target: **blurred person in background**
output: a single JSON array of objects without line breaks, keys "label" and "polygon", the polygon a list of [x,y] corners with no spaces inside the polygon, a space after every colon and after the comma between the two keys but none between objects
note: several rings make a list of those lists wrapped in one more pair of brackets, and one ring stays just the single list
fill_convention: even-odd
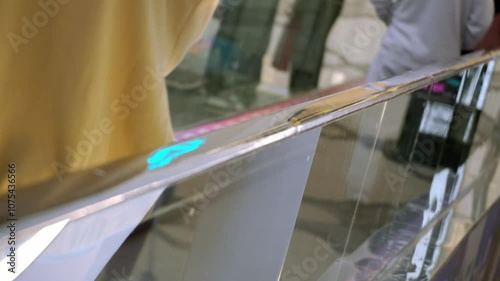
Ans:
[{"label": "blurred person in background", "polygon": [[446,62],[458,58],[464,50],[473,50],[487,31],[493,19],[493,0],[448,0],[444,1],[428,0],[371,0],[379,17],[388,26],[388,30],[382,42],[381,49],[372,63],[368,76],[368,82],[373,82],[383,80],[423,66],[439,62]]},{"label": "blurred person in background", "polygon": [[251,106],[257,97],[255,89],[261,78],[262,60],[270,41],[271,32],[279,0],[221,0],[221,8],[227,7],[215,16],[220,20],[220,27],[215,37],[209,53],[208,61],[205,71],[206,88],[209,96],[218,97],[227,102],[234,93],[238,93],[247,108]]},{"label": "blurred person in background", "polygon": [[488,50],[500,48],[500,0],[494,0],[495,6],[495,16],[493,22],[488,31],[484,37],[476,47],[476,50],[481,50],[485,49]]},{"label": "blurred person in background", "polygon": [[217,0],[44,0],[36,1],[18,0],[14,1],[0,0],[2,15],[0,19],[0,33],[3,39],[0,45],[0,113],[0,193],[6,192],[7,178],[5,174],[9,163],[16,163],[18,188],[23,188],[44,181],[57,178],[62,182],[67,173],[94,167],[156,149],[173,141],[164,77],[180,62],[186,51],[201,35],[217,4]]},{"label": "blurred person in background", "polygon": [[277,52],[274,57],[273,66],[282,71],[291,71],[291,83],[290,87],[293,92],[299,92],[311,90],[317,88],[326,47],[326,42],[329,34],[340,13],[344,3],[344,0],[298,0],[294,3],[291,18],[281,39]]}]

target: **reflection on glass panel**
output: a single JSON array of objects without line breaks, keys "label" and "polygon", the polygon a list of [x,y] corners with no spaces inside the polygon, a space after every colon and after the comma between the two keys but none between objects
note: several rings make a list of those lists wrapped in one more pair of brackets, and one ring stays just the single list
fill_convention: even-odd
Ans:
[{"label": "reflection on glass panel", "polygon": [[[471,227],[467,225],[452,223],[457,217],[475,221],[484,213],[486,204],[485,191],[479,189],[465,199],[461,197],[475,187],[486,187],[490,185],[498,158],[498,144],[491,139],[493,127],[487,121],[498,120],[496,116],[486,117],[481,112],[486,100],[498,102],[498,98],[485,97],[489,83],[487,74],[493,65],[482,65],[419,90],[410,95],[404,95],[387,102],[383,110],[372,108],[340,120],[323,129],[285,264],[281,280],[393,280],[429,280],[446,258],[444,244],[458,234],[464,235]],[[460,198],[460,204],[452,211],[450,206]],[[390,266],[395,259],[399,262],[397,267]],[[376,279],[383,276],[390,279]],[[483,127],[491,129],[485,132]]]},{"label": "reflection on glass panel", "polygon": [[277,280],[286,252],[318,141],[320,130],[318,129],[266,148],[262,151],[254,153],[212,169],[202,175],[187,180],[167,189],[140,226],[131,234],[102,271],[98,280],[119,280],[117,275],[126,280],[177,280],[190,281],[201,280],[208,281],[231,280]]},{"label": "reflection on glass panel", "polygon": [[[416,241],[415,250],[401,256],[397,258],[391,267],[381,274],[381,280],[406,280],[410,281],[421,280],[497,280],[491,277],[486,278],[487,264],[491,263],[487,260],[489,255],[493,254],[495,250],[488,247],[494,242],[493,237],[499,225],[497,216],[500,205],[496,205],[481,203],[475,204],[478,199],[478,195],[488,194],[490,191],[499,189],[492,180],[494,175],[500,170],[496,162],[482,172],[482,177],[474,180],[474,190],[468,190],[461,197],[449,198],[455,200],[455,204],[443,210],[445,215],[433,216],[428,209],[423,212],[424,218],[432,218],[428,226],[421,230],[426,232],[424,236]],[[436,185],[436,192],[450,188],[459,189],[463,182],[458,179],[447,184]],[[497,210],[490,210],[489,218],[482,218],[490,206]],[[455,244],[467,234],[469,235],[466,242]],[[451,170],[443,170],[442,177]],[[462,176],[463,169],[461,169],[458,176]]]},{"label": "reflection on glass panel", "polygon": [[463,74],[464,86],[460,94],[457,98],[449,134],[445,146],[444,155],[448,155],[448,157],[443,157],[443,161],[442,165],[454,169],[456,169],[466,161],[472,147],[477,126],[484,104],[486,92],[481,90],[487,66],[482,65],[474,69],[468,70]]},{"label": "reflection on glass panel", "polygon": [[373,170],[380,160],[379,145],[386,104],[380,104],[365,111],[347,117],[323,128],[311,171],[282,273],[281,280],[329,280],[335,280],[339,273],[339,266],[343,268],[342,272],[348,272],[353,263],[347,259],[341,264],[334,263],[341,257],[350,254],[376,230],[385,224],[392,211],[384,197],[375,195],[391,193],[387,186],[374,184],[379,179]]},{"label": "reflection on glass panel", "polygon": [[[311,280],[316,281],[341,280],[428,280],[438,272],[456,246],[456,240],[462,238],[493,203],[488,201],[487,195],[498,194],[498,187],[491,184],[498,175],[500,99],[497,92],[488,90],[492,64],[478,66],[450,78],[352,114],[325,126],[265,148],[258,152],[224,164],[204,174],[169,187],[144,221],[125,242],[101,273],[98,280],[113,280],[117,274],[135,277],[139,280],[217,281],[222,280]],[[478,246],[471,244],[463,251],[468,254],[465,269],[458,274],[464,278],[487,274],[474,271],[473,259],[478,256]],[[152,162],[162,165],[162,157]]]}]

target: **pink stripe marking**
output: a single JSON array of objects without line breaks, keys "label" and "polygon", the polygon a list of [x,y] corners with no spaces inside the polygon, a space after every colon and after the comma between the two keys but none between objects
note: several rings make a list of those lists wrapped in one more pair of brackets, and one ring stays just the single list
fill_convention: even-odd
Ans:
[{"label": "pink stripe marking", "polygon": [[175,137],[177,141],[182,141],[191,138],[216,130],[228,127],[254,118],[266,114],[272,113],[286,108],[329,95],[333,92],[338,92],[358,86],[362,85],[364,83],[364,79],[344,84],[337,87],[311,94],[291,99],[269,106],[251,111],[222,120],[202,125],[176,133]]}]

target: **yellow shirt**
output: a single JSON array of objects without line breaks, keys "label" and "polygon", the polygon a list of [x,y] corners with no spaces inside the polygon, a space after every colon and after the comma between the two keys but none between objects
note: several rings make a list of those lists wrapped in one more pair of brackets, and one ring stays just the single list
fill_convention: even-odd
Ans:
[{"label": "yellow shirt", "polygon": [[0,0],[0,142],[0,194],[6,191],[8,163],[15,163],[18,188],[57,177],[62,181],[68,172],[93,167],[124,158],[168,144],[172,139],[164,77],[180,62],[186,51],[200,36],[217,4],[217,0]]}]

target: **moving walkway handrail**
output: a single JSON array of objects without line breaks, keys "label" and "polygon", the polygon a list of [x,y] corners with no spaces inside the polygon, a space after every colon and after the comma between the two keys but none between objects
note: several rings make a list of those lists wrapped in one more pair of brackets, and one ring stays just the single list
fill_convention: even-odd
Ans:
[{"label": "moving walkway handrail", "polygon": [[[466,69],[491,61],[500,55],[500,51],[481,51],[464,56],[452,63],[431,65],[384,81],[368,84],[337,93],[331,92],[326,97],[304,103],[267,115],[210,133],[200,138],[192,139],[123,161],[94,169],[69,175],[61,182],[56,180],[19,191],[19,197],[30,204],[19,208],[19,216],[24,218],[22,228],[49,223],[62,218],[75,219],[83,217],[149,192],[170,186],[176,183],[202,173],[218,165],[315,128],[325,125],[351,113],[359,111],[401,95],[409,93],[424,86],[453,76]],[[36,205],[28,198],[42,198],[48,198]]]}]

